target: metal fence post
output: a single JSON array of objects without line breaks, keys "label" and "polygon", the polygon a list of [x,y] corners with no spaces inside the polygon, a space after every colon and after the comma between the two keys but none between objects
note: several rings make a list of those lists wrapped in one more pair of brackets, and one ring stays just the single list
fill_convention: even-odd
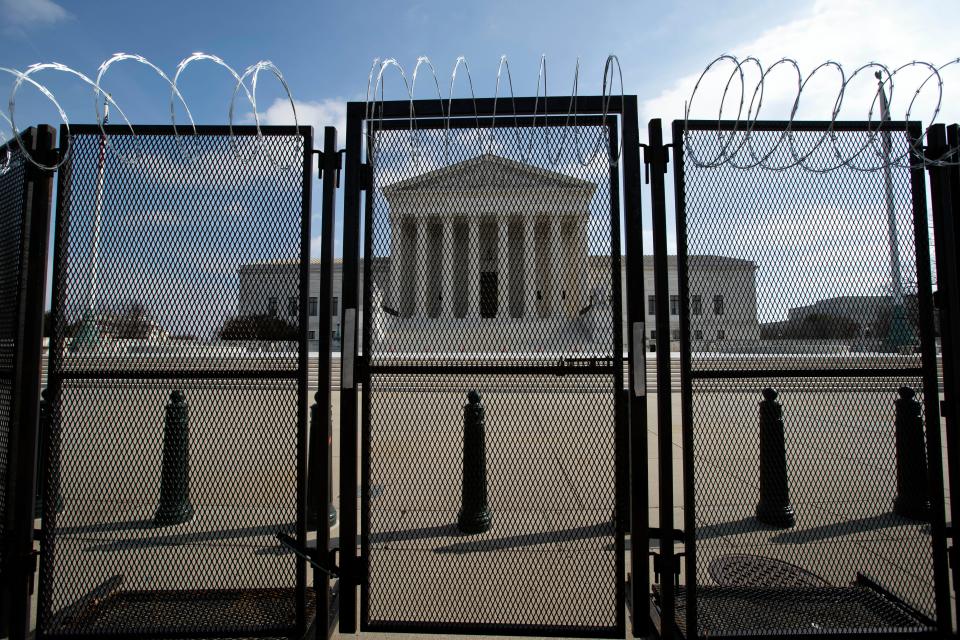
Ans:
[{"label": "metal fence post", "polygon": [[[960,470],[957,463],[960,441],[957,427],[958,377],[960,373],[960,341],[955,331],[955,324],[960,318],[960,270],[956,253],[957,242],[960,238],[960,167],[948,165],[931,164],[928,168],[930,175],[931,209],[935,240],[938,306],[943,374],[943,415],[948,455],[948,479],[950,495],[960,495]],[[939,158],[950,151],[960,149],[960,127],[955,124],[946,128],[942,125],[932,125],[928,132],[928,157]],[[957,555],[956,535],[950,548],[954,596],[960,593],[960,559]],[[954,499],[951,503],[951,519],[954,524],[960,522],[960,501]],[[931,473],[931,482],[942,482],[942,478],[934,478]]]},{"label": "metal fence post", "polygon": [[[41,376],[43,311],[45,303],[47,258],[53,173],[27,163],[22,188],[22,216],[18,267],[19,273],[15,280],[16,301],[5,301],[14,320],[10,413],[6,485],[2,488],[6,493],[4,561],[11,572],[1,580],[2,605],[8,605],[8,620],[0,622],[0,635],[9,622],[9,637],[18,640],[28,637],[31,625],[31,596],[35,566],[34,541],[35,491]],[[42,125],[30,130],[23,139],[30,156],[44,164],[56,164],[56,133],[53,127]]]}]

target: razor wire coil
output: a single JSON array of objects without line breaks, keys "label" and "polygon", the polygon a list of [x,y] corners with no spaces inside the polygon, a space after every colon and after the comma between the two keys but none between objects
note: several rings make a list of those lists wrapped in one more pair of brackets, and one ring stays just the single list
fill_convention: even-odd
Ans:
[{"label": "razor wire coil", "polygon": [[[929,155],[923,143],[931,126],[937,122],[943,103],[944,84],[942,76],[945,69],[960,63],[960,57],[939,65],[917,60],[892,68],[874,60],[863,64],[848,73],[838,61],[826,60],[804,75],[798,63],[791,58],[782,58],[766,67],[755,57],[738,58],[730,54],[721,54],[708,63],[699,75],[684,106],[684,133],[682,143],[686,162],[702,168],[726,166],[741,169],[760,168],[773,171],[783,171],[798,168],[816,173],[825,173],[844,168],[862,172],[922,166],[960,165],[960,149],[949,149],[935,157]],[[839,83],[828,119],[829,125],[815,141],[805,149],[798,148],[794,130],[802,98],[812,80],[829,71],[839,76]],[[785,126],[772,145],[760,150],[752,135],[758,122],[766,93],[768,78],[778,68],[790,69],[796,77],[796,87]],[[730,65],[729,75],[721,75],[716,120],[717,151],[708,157],[701,157],[689,139],[692,106],[707,77],[724,65]],[[852,92],[850,88],[855,79],[871,71],[877,82],[877,88],[872,94],[867,112],[867,129],[864,141],[851,151],[841,153],[835,131],[844,102]],[[891,151],[887,123],[899,121],[910,125],[917,101],[924,90],[935,90],[934,102],[926,129],[910,140],[906,150],[895,154]],[[901,118],[894,118],[890,111],[897,76],[913,68],[926,72],[922,80],[917,83]],[[830,157],[830,162],[816,166],[810,161],[816,155]],[[740,95],[735,108],[728,108],[733,117],[724,117],[732,96]],[[757,79],[752,85],[747,78],[747,70],[757,69]]]},{"label": "razor wire coil", "polygon": [[[289,86],[279,68],[268,60],[261,60],[247,67],[240,74],[218,56],[201,52],[196,52],[180,61],[172,78],[159,67],[143,56],[129,53],[118,53],[101,62],[93,79],[82,72],[58,62],[32,64],[25,71],[0,66],[0,72],[13,76],[14,80],[7,103],[7,113],[0,112],[24,158],[41,170],[55,171],[65,164],[70,156],[70,119],[52,91],[33,77],[40,73],[53,71],[66,74],[90,87],[93,94],[94,118],[103,138],[105,149],[126,164],[135,164],[144,160],[142,155],[121,153],[111,142],[106,128],[108,111],[119,115],[135,142],[139,146],[136,130],[118,102],[103,86],[104,78],[113,65],[123,62],[134,62],[149,68],[170,88],[169,117],[182,159],[192,163],[198,158],[189,154],[184,145],[183,124],[178,125],[176,115],[176,103],[181,105],[188,121],[186,126],[195,136],[197,127],[188,103],[179,89],[178,82],[191,64],[201,61],[211,62],[227,70],[235,82],[228,109],[229,135],[234,152],[244,161],[251,161],[250,150],[242,151],[234,133],[237,95],[242,91],[252,111],[257,141],[265,150],[264,139],[261,129],[261,115],[257,107],[257,85],[260,74],[265,71],[274,76],[281,86],[290,106],[295,127],[299,127],[295,101]],[[24,82],[37,90],[54,106],[63,123],[66,134],[56,163],[48,165],[33,157],[24,144],[16,115],[17,95]],[[6,154],[0,163],[0,175],[8,170],[10,154]],[[8,143],[8,137],[0,130],[0,146]],[[300,169],[279,162],[275,162],[280,169]]]}]

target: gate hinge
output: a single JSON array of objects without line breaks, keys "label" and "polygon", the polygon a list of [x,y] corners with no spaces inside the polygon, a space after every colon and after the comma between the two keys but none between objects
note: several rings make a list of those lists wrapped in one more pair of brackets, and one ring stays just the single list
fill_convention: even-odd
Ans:
[{"label": "gate hinge", "polygon": [[[664,572],[665,567],[661,554],[651,551],[650,555],[653,559],[654,576],[655,582],[661,582],[661,576]],[[680,574],[681,558],[686,554],[683,552],[673,554],[673,583],[679,585],[680,579]]]},{"label": "gate hinge", "polygon": [[363,163],[359,165],[360,170],[359,177],[360,186],[361,190],[366,191],[372,190],[373,184],[373,173],[372,166],[368,163]]},{"label": "gate hinge", "polygon": [[323,572],[331,577],[339,577],[340,569],[336,562],[339,548],[330,549],[325,553],[318,549],[301,547],[294,538],[278,531],[275,536],[282,545],[292,551],[298,556],[310,563],[313,567]]},{"label": "gate hinge", "polygon": [[647,144],[640,145],[644,150],[645,178],[645,183],[649,185],[650,171],[651,165],[658,165],[661,169],[662,173],[666,173],[669,160],[669,145],[652,146]]}]

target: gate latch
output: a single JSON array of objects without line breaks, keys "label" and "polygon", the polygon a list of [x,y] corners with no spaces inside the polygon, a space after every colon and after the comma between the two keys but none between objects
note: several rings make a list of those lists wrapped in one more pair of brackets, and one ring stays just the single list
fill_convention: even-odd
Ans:
[{"label": "gate latch", "polygon": [[319,549],[301,547],[294,538],[278,531],[275,536],[280,543],[298,556],[310,563],[315,568],[334,578],[339,577],[339,568],[336,563],[336,556],[339,552],[339,548],[335,548],[330,550],[325,554]]}]

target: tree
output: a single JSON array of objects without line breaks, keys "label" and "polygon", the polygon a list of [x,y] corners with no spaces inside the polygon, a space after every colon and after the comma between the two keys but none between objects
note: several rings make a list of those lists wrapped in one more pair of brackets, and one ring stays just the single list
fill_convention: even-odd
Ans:
[{"label": "tree", "polygon": [[143,303],[133,300],[126,300],[104,314],[101,326],[102,331],[115,339],[147,339],[152,335],[156,326],[149,312]]},{"label": "tree", "polygon": [[280,318],[269,315],[253,315],[249,316],[237,316],[229,318],[225,321],[218,334],[221,340],[254,340],[277,341],[296,341],[298,337],[298,330],[296,326]]},{"label": "tree", "polygon": [[895,309],[894,305],[890,305],[877,315],[872,331],[875,337],[884,338],[890,336],[895,314],[900,315],[898,319],[904,327],[908,328],[907,333],[912,332],[914,336],[919,336],[919,308],[918,299],[915,294],[909,294],[904,296],[901,309]]},{"label": "tree", "polygon": [[[47,338],[51,337],[53,320],[52,319],[52,311],[45,311],[43,318],[43,337]],[[78,320],[71,323],[67,323],[63,331],[63,337],[68,339],[74,337],[81,325],[82,320]]]},{"label": "tree", "polygon": [[853,339],[860,336],[860,325],[854,320],[846,316],[840,316],[823,313],[812,313],[801,318],[779,324],[775,327],[766,328],[761,335],[765,338],[792,339]]}]

